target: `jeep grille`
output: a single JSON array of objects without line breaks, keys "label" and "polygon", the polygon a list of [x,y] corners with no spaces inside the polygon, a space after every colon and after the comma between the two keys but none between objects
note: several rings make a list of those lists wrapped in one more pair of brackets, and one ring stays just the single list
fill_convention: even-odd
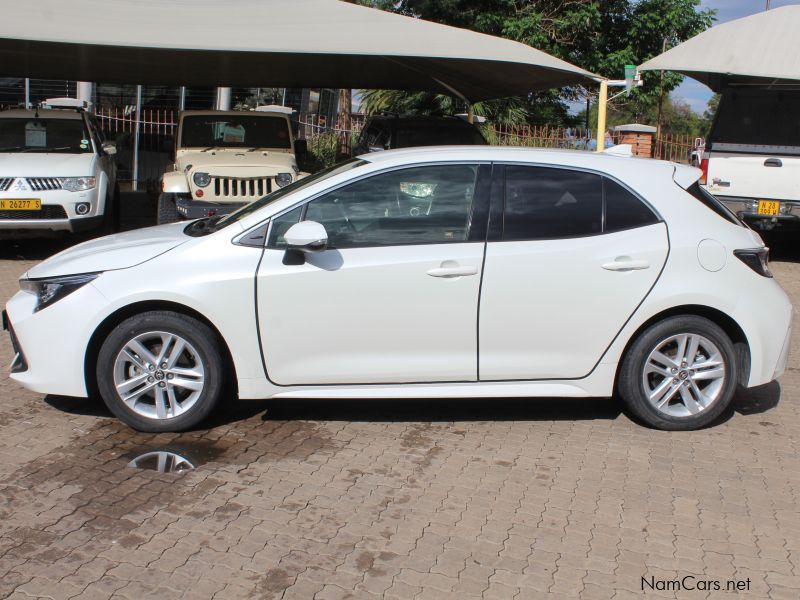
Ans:
[{"label": "jeep grille", "polygon": [[213,176],[212,183],[214,196],[218,198],[259,198],[271,192],[272,187],[270,178],[243,178],[219,177]]}]

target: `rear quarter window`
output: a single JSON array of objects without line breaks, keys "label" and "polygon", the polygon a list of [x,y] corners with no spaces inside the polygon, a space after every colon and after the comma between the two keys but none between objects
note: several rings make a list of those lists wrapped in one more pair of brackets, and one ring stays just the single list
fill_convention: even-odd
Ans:
[{"label": "rear quarter window", "polygon": [[714,212],[722,218],[736,225],[745,226],[743,222],[729,209],[713,195],[700,186],[697,181],[684,191],[691,195],[705,206]]}]

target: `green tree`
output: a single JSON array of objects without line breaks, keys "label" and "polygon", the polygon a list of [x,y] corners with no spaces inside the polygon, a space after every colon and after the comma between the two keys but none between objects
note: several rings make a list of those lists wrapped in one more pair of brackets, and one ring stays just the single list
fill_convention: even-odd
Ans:
[{"label": "green tree", "polygon": [[[532,46],[603,76],[616,79],[621,78],[625,64],[639,64],[711,26],[714,11],[699,9],[700,0],[524,0],[401,0],[390,2],[362,0],[363,4],[374,5],[400,13],[515,40]],[[535,124],[548,123],[552,125],[572,124],[566,102],[596,90],[577,88],[533,94],[521,99],[527,120]],[[662,94],[666,97],[682,80],[679,74],[644,73],[644,86],[633,91],[624,101],[643,113],[655,105]],[[389,108],[409,105],[397,95]],[[487,113],[500,111],[489,108],[493,102],[486,102],[483,110]],[[432,102],[418,96],[425,103],[442,105],[443,101]]]}]

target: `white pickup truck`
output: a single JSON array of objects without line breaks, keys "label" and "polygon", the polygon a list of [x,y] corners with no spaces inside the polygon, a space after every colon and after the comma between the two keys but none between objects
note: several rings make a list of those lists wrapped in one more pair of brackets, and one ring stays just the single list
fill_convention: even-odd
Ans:
[{"label": "white pickup truck", "polygon": [[768,230],[780,225],[800,225],[800,90],[752,88],[730,88],[723,93],[700,165],[703,172],[702,184],[741,218],[759,229]]}]

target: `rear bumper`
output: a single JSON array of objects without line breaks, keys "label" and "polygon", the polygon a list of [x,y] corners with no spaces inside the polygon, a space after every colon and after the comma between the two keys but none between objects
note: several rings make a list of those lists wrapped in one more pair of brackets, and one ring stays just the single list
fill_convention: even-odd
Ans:
[{"label": "rear bumper", "polygon": [[800,225],[800,201],[796,200],[792,200],[770,199],[780,201],[783,212],[777,215],[765,215],[757,213],[757,204],[759,199],[754,198],[716,196],[722,202],[741,219],[751,222],[759,222],[765,224]]},{"label": "rear bumper", "polygon": [[200,201],[189,198],[178,198],[176,201],[177,212],[181,218],[189,220],[214,216],[226,215],[237,210],[247,203],[224,203]]}]

